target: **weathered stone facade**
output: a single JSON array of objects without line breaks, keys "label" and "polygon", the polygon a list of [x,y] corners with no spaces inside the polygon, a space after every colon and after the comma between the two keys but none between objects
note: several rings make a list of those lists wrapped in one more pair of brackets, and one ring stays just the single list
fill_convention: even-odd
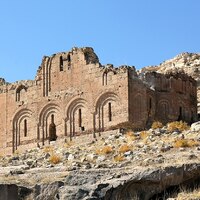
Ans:
[{"label": "weathered stone facade", "polygon": [[153,72],[138,74],[134,67],[124,66],[116,68],[111,65],[102,66],[92,48],[74,48],[69,52],[58,53],[49,57],[45,56],[37,72],[35,80],[31,81],[20,81],[12,84],[6,83],[4,79],[0,79],[0,150],[4,153],[11,153],[18,149],[24,149],[29,148],[38,144],[43,145],[49,141],[49,133],[54,139],[57,137],[69,137],[86,132],[97,132],[102,131],[123,122],[131,122],[135,124],[135,127],[143,128],[157,120],[164,122],[178,120],[183,120],[188,122],[195,121],[197,114],[197,105],[196,84],[195,80],[185,74],[172,74],[164,75]]}]

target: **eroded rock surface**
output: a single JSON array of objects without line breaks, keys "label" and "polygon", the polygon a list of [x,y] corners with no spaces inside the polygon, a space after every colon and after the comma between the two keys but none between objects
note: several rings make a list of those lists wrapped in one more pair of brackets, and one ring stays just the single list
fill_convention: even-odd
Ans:
[{"label": "eroded rock surface", "polygon": [[[187,130],[183,131],[177,130],[170,131],[165,125],[163,128],[151,129],[145,132],[130,132],[123,134],[116,130],[102,133],[95,141],[91,135],[79,136],[74,141],[70,142],[63,139],[53,142],[48,146],[32,149],[25,152],[18,152],[12,156],[1,157],[0,162],[0,199],[9,200],[15,200],[17,195],[19,199],[24,199],[28,200],[33,199],[40,200],[59,199],[63,200],[90,199],[122,200],[133,199],[146,200],[151,198],[155,195],[164,191],[171,186],[176,186],[189,181],[194,181],[200,178],[200,160],[199,155],[200,145],[199,140],[200,136],[200,132],[195,130]],[[191,141],[191,146],[183,145],[177,146],[176,141]]]}]

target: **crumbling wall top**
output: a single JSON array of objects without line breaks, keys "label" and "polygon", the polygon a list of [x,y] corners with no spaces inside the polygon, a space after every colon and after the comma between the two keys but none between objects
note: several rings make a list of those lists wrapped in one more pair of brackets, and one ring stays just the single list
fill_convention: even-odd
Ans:
[{"label": "crumbling wall top", "polygon": [[0,78],[0,86],[7,84],[6,83],[5,79],[4,78]]}]

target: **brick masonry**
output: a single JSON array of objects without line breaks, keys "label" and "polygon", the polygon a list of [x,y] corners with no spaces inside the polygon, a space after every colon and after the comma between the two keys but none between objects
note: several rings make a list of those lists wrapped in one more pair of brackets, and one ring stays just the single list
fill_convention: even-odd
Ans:
[{"label": "brick masonry", "polygon": [[54,123],[56,127],[56,134],[58,138],[65,137],[72,137],[76,134],[83,134],[87,132],[98,132],[106,130],[122,122],[133,122],[136,128],[145,128],[156,120],[164,122],[179,120],[183,120],[189,123],[196,120],[197,116],[197,108],[196,81],[186,74],[170,74],[164,75],[154,72],[145,72],[138,74],[134,67],[126,66],[121,66],[117,68],[110,64],[105,66],[101,65],[97,56],[94,52],[92,48],[87,47],[85,48],[74,48],[68,52],[64,52],[44,57],[36,75],[35,80],[23,81],[12,83],[7,83],[4,79],[0,78],[0,152],[4,154],[10,154],[17,150],[22,150],[33,147],[37,145],[43,145],[48,141],[50,130],[50,124]]}]

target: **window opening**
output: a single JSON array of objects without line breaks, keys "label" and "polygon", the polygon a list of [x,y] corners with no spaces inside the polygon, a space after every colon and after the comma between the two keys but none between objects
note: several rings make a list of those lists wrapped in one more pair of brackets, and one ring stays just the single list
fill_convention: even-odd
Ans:
[{"label": "window opening", "polygon": [[25,118],[24,123],[24,137],[28,136],[27,135],[27,120]]},{"label": "window opening", "polygon": [[79,119],[78,124],[79,122],[79,127],[82,127],[82,112],[80,108],[78,111],[79,118],[77,119]]},{"label": "window opening", "polygon": [[109,101],[108,106],[108,115],[109,121],[112,121],[112,114],[111,107],[111,103]]},{"label": "window opening", "polygon": [[63,71],[63,59],[61,55],[60,58],[60,71]]},{"label": "window opening", "polygon": [[20,101],[20,91],[17,91],[16,94],[16,101]]}]

